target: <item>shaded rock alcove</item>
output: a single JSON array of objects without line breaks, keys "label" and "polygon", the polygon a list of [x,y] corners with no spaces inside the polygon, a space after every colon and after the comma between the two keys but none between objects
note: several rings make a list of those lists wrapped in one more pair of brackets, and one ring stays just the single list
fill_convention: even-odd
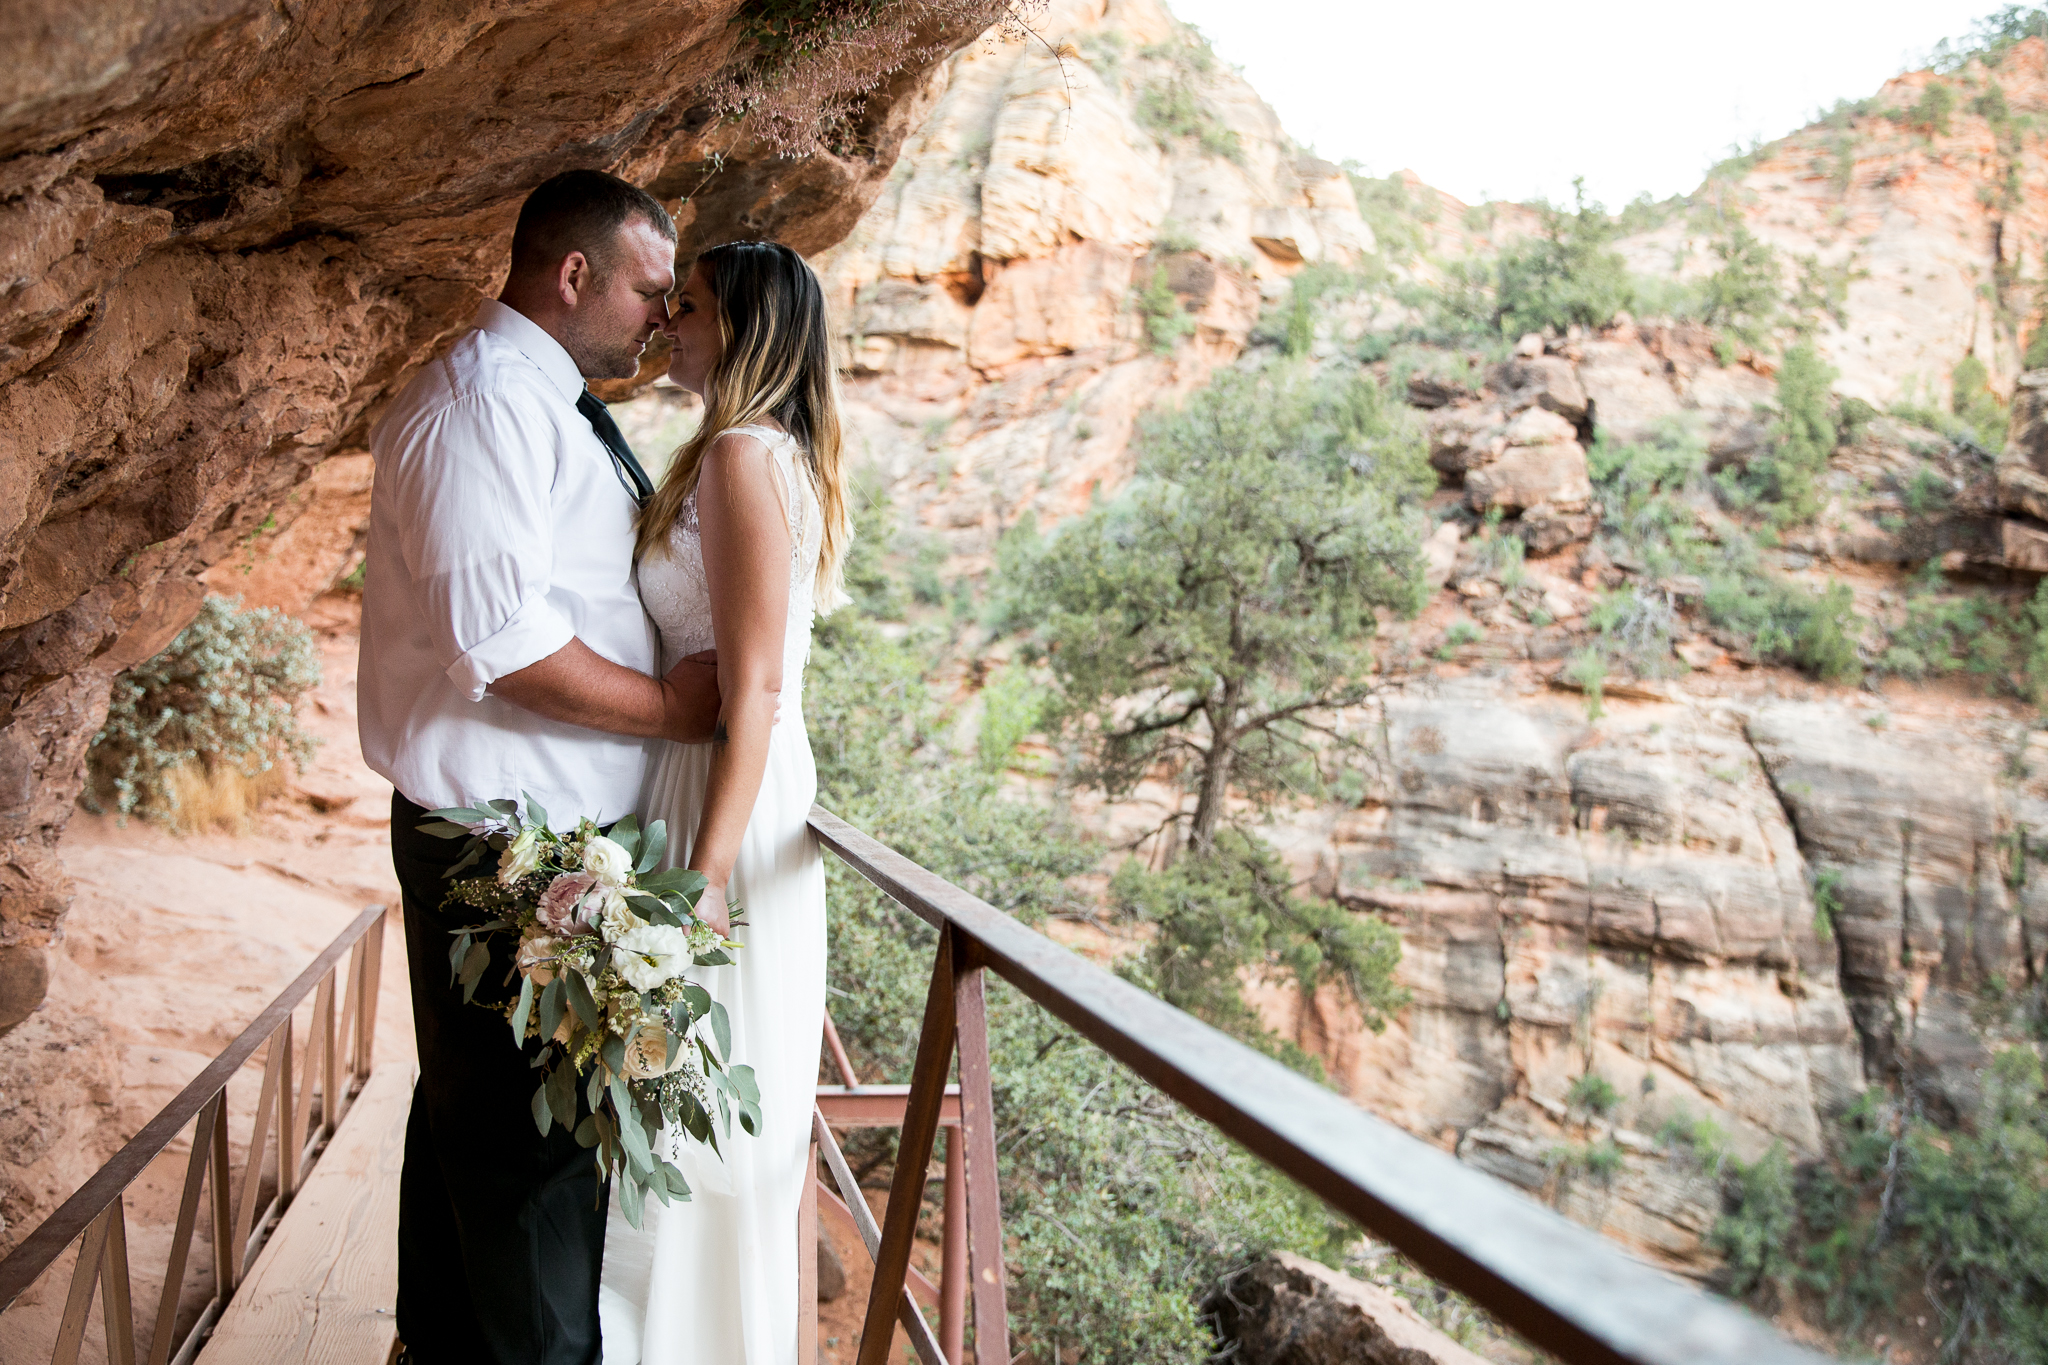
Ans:
[{"label": "shaded rock alcove", "polygon": [[[600,167],[646,185],[678,210],[682,254],[730,236],[773,236],[809,253],[838,241],[877,195],[903,140],[940,92],[938,57],[882,72],[824,153],[782,157],[721,114],[705,92],[751,57],[740,0],[553,0],[475,5],[318,0],[290,9],[242,0],[182,0],[142,7],[105,0],[30,0],[0,13],[0,38],[11,58],[0,80],[0,1030],[31,1013],[47,989],[44,955],[69,896],[53,850],[80,788],[84,751],[103,718],[111,676],[159,650],[197,610],[200,573],[285,513],[287,496],[328,455],[361,450],[382,402],[496,290],[517,206],[532,184],[569,167]],[[917,6],[919,50],[943,55],[981,31],[998,6]],[[846,60],[885,68],[902,56],[869,46]]]}]

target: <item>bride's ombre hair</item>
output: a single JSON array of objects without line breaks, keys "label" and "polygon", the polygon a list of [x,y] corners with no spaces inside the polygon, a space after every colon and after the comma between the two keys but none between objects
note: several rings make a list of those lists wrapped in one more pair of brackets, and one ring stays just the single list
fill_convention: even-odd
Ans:
[{"label": "bride's ombre hair", "polygon": [[638,520],[635,553],[642,558],[663,551],[684,504],[698,484],[702,461],[711,442],[724,431],[774,418],[799,444],[822,513],[823,533],[816,575],[816,602],[821,614],[844,602],[841,566],[853,532],[846,493],[840,408],[822,288],[808,264],[792,248],[773,242],[732,242],[709,249],[696,258],[712,293],[723,349],[707,377],[704,418],[696,433],[675,453],[661,485]]}]

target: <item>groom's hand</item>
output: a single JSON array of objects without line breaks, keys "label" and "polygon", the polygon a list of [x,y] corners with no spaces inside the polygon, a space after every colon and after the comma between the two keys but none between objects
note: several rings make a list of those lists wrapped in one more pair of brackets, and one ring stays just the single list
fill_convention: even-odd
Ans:
[{"label": "groom's hand", "polygon": [[720,704],[715,650],[708,650],[684,657],[662,680],[664,699],[664,737],[685,744],[701,744],[711,742],[717,726]]}]

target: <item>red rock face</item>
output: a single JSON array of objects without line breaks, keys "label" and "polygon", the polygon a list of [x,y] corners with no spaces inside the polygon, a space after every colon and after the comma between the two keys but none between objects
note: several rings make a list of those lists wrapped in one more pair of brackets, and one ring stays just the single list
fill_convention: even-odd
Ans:
[{"label": "red rock face", "polygon": [[[290,10],[249,0],[21,0],[0,18],[0,426],[0,1030],[24,1018],[46,989],[42,954],[68,898],[51,849],[70,812],[113,673],[161,648],[197,607],[199,574],[249,540],[327,455],[361,449],[382,401],[497,288],[517,206],[530,186],[563,169],[597,166],[636,180],[679,208],[683,253],[735,236],[773,236],[809,253],[836,242],[875,198],[900,146],[935,96],[929,65],[894,72],[856,109],[840,154],[774,158],[703,100],[706,86],[739,59],[738,0],[541,0],[515,5],[311,0]],[[958,5],[928,35],[950,51],[985,22]]]}]

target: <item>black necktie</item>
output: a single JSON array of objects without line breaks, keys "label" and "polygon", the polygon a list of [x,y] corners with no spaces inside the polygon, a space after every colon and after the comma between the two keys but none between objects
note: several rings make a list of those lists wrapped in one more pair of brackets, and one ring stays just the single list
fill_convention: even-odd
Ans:
[{"label": "black necktie", "polygon": [[578,398],[576,406],[585,417],[610,454],[617,476],[638,505],[644,507],[654,492],[652,484],[608,410],[606,404],[586,389]]}]

